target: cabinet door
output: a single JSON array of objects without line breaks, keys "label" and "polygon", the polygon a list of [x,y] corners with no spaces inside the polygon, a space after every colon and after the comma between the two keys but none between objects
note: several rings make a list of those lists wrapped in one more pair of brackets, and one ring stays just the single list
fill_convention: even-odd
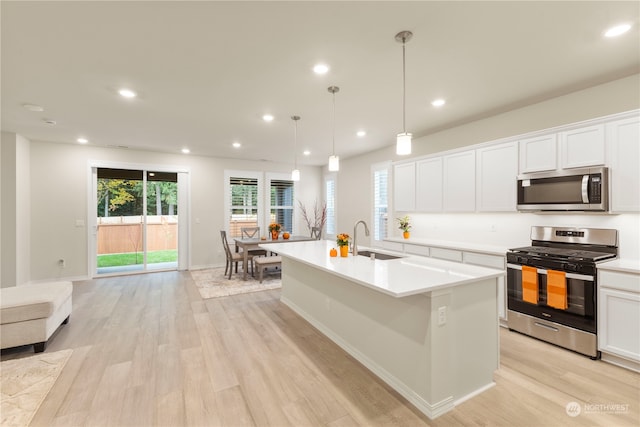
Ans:
[{"label": "cabinet door", "polygon": [[601,287],[599,293],[599,327],[598,332],[599,350],[640,362],[640,294]]},{"label": "cabinet door", "polygon": [[561,152],[562,168],[571,168],[601,165],[605,165],[605,148],[604,125],[596,125],[559,133]]},{"label": "cabinet door", "polygon": [[517,171],[518,153],[517,144],[513,142],[484,148],[477,150],[477,197],[476,206],[478,211],[486,212],[499,211],[516,211]]},{"label": "cabinet door", "polygon": [[424,212],[442,212],[442,204],[443,170],[441,157],[437,157],[416,162],[416,210]]},{"label": "cabinet door", "polygon": [[443,204],[444,211],[449,212],[473,212],[475,208],[475,151],[467,151],[450,155],[443,157],[444,169]]},{"label": "cabinet door", "polygon": [[394,165],[394,209],[397,211],[415,211],[415,162]]},{"label": "cabinet door", "polygon": [[526,139],[520,140],[520,151],[519,155],[520,159],[519,169],[521,173],[556,170],[557,168],[557,139],[556,134],[547,135]]},{"label": "cabinet door", "polygon": [[607,124],[607,136],[610,148],[611,212],[640,212],[640,169],[637,164],[640,157],[640,116],[628,119],[622,120]]}]

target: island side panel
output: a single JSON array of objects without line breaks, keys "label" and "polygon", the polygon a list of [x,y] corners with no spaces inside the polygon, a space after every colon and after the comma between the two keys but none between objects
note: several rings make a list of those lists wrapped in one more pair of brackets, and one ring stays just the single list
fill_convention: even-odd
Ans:
[{"label": "island side panel", "polygon": [[499,366],[499,320],[497,310],[497,278],[479,281],[471,284],[454,287],[451,297],[451,314],[449,318],[452,328],[455,332],[452,336],[453,346],[452,363],[455,367],[455,383],[454,396],[457,404],[494,385],[493,375]]},{"label": "island side panel", "polygon": [[282,272],[282,301],[361,362],[415,405],[429,417],[434,418],[453,407],[453,391],[455,382],[450,361],[451,337],[448,324],[434,330],[434,318],[433,307],[449,303],[450,291],[440,291],[434,299],[429,293],[400,298],[395,298],[305,264],[284,257]]}]

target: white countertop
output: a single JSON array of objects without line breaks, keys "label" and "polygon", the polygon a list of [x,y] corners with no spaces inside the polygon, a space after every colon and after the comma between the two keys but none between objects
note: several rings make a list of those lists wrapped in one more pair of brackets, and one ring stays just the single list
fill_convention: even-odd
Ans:
[{"label": "white countertop", "polygon": [[[505,256],[505,255],[509,248],[500,246],[452,241],[448,241],[431,239],[417,238],[412,238],[406,239],[399,237],[390,237],[385,239],[385,241],[426,246],[443,248],[466,251],[483,253],[493,255]],[[529,246],[531,242],[527,242],[521,246]]]},{"label": "white countertop", "polygon": [[606,262],[598,263],[597,268],[600,270],[605,270],[627,272],[629,273],[640,274],[640,260],[636,259],[617,259],[615,260]]},{"label": "white countertop", "polygon": [[504,275],[503,271],[484,267],[424,257],[404,254],[383,250],[359,247],[360,251],[367,250],[403,256],[402,258],[387,260],[372,259],[364,256],[354,256],[350,253],[348,257],[330,257],[329,251],[337,245],[332,241],[316,241],[289,243],[269,243],[265,248],[278,254],[323,270],[394,297],[403,297],[470,283],[480,280],[500,277]]}]

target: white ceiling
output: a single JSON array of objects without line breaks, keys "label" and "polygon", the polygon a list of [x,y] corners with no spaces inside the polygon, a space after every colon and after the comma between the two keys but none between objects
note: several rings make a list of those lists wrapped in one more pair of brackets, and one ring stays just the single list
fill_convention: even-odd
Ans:
[{"label": "white ceiling", "polygon": [[[396,134],[402,131],[402,45],[393,38],[398,31],[409,30],[415,34],[407,46],[407,129],[415,137],[640,72],[639,1],[552,2],[213,2],[55,2],[1,1],[1,96],[2,130],[19,133],[32,140],[72,143],[80,136],[88,137],[90,144],[177,153],[185,146],[195,155],[293,162],[294,128],[290,115],[299,115],[298,150],[310,149],[311,155],[298,157],[299,164],[324,165],[332,150],[332,95],[326,90],[331,84],[341,87],[336,96],[336,153],[345,158],[394,144]],[[622,21],[634,24],[630,32],[614,40],[602,38],[603,30]],[[139,92],[139,98],[127,101],[116,94],[123,85]],[[332,67],[325,76],[314,75],[311,67],[321,61]],[[26,103],[42,105],[45,112],[29,112],[21,106]],[[438,110],[429,103],[440,96],[448,103]],[[266,112],[276,116],[271,124],[260,119]],[[354,136],[359,129],[367,130],[364,139]],[[243,144],[239,150],[230,146],[235,140]],[[57,125],[44,124],[43,119],[56,120]]]}]

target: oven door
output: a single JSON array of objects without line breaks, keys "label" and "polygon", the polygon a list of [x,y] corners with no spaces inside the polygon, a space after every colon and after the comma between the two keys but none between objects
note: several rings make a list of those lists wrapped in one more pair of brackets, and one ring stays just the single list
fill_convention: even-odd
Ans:
[{"label": "oven door", "polygon": [[554,308],[547,305],[547,270],[543,268],[537,268],[538,296],[538,304],[533,304],[523,300],[522,272],[522,265],[507,263],[508,308],[511,310],[592,333],[596,334],[596,303],[595,280],[594,276],[566,272],[567,292],[567,308],[563,310]]}]

